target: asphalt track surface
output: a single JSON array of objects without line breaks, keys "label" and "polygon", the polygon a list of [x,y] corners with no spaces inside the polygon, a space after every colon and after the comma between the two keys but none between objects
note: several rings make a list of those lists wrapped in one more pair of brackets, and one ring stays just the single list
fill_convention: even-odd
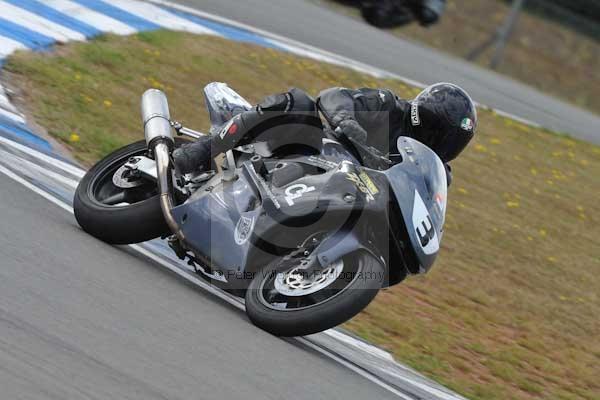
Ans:
[{"label": "asphalt track surface", "polygon": [[534,122],[557,131],[570,133],[574,137],[600,144],[600,117],[544,94],[528,86],[501,75],[478,67],[459,59],[402,39],[353,19],[303,0],[252,0],[234,1],[212,0],[175,0],[175,2],[237,21],[262,29],[371,65],[416,81],[428,84],[440,81],[449,81],[464,86],[478,102]]},{"label": "asphalt track surface", "polygon": [[109,246],[82,232],[70,214],[0,173],[0,264],[0,379],[1,397],[8,399],[202,399],[384,399],[398,397],[297,342],[276,338],[252,326],[242,312],[141,258],[127,249]]}]

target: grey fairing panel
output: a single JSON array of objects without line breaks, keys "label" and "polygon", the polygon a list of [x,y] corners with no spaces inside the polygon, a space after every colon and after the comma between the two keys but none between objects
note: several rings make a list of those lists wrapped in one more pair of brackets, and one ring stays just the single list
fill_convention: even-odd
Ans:
[{"label": "grey fairing panel", "polygon": [[[237,181],[217,184],[211,191],[197,192],[185,203],[173,209],[173,214],[186,236],[186,243],[193,251],[209,260],[226,274],[230,271],[252,271],[263,266],[274,256],[291,252],[304,239],[319,230],[342,229],[343,221],[348,221],[356,205],[344,202],[341,194],[356,191],[355,186],[345,178],[347,174],[333,170],[320,175],[306,176],[296,180],[293,184],[302,183],[315,189],[294,200],[293,208],[287,205],[285,190],[290,184],[280,188],[272,187],[268,193],[250,162],[242,164]],[[248,237],[240,238],[240,221],[244,221],[250,233]]]},{"label": "grey fairing panel", "polygon": [[[388,179],[391,189],[397,200],[409,237],[420,267],[420,272],[426,272],[431,268],[439,252],[439,246],[443,232],[444,212],[437,206],[431,186],[428,181],[428,172],[423,169],[433,157],[437,157],[431,150],[422,144],[410,138],[401,138],[402,146],[398,146],[403,162],[384,172]],[[430,216],[431,228],[428,233],[429,237],[423,240],[423,235],[418,235],[425,232],[421,225],[418,231],[414,217],[419,215]],[[442,182],[446,183],[444,175]]]},{"label": "grey fairing panel", "polygon": [[251,242],[250,237],[239,237],[239,231],[236,227],[240,221],[247,221],[248,231],[250,235],[260,215],[260,208],[250,210],[251,203],[257,199],[256,194],[249,182],[243,179],[239,179],[232,183],[228,182],[219,184],[211,191],[204,191],[183,204],[174,208],[172,212],[176,220],[180,225],[186,237],[186,243],[195,253],[215,262],[223,272],[230,270],[240,272],[245,264]]}]

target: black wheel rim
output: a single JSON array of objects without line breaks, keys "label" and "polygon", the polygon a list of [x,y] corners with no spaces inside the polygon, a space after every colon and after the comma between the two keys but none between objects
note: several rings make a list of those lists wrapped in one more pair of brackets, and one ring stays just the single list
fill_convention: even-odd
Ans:
[{"label": "black wheel rim", "polygon": [[88,197],[98,205],[103,207],[120,208],[125,207],[148,200],[158,194],[158,189],[155,183],[150,181],[145,182],[141,185],[133,188],[122,188],[114,184],[113,179],[114,174],[132,157],[146,155],[147,148],[141,148],[123,155],[106,165],[95,173],[88,187]]}]

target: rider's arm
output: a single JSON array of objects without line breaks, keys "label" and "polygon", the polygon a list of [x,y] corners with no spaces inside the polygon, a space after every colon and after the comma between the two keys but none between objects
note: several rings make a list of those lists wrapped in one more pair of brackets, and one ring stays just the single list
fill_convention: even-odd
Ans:
[{"label": "rider's arm", "polygon": [[[356,90],[335,87],[328,89],[320,93],[317,99],[317,107],[332,129],[347,126],[353,127],[355,121],[358,125],[367,130],[385,125],[389,120],[389,112],[393,110],[396,106],[396,98],[394,94],[388,90],[364,88]],[[381,129],[373,129],[377,131]]]}]

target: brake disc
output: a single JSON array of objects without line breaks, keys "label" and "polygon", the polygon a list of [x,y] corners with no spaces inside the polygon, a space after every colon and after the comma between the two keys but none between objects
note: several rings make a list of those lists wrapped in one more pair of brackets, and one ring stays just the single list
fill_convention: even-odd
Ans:
[{"label": "brake disc", "polygon": [[275,289],[280,293],[286,296],[293,297],[305,296],[319,291],[331,285],[340,275],[343,270],[344,266],[343,260],[340,259],[324,268],[323,270],[307,275],[301,267],[294,267],[287,271],[278,273],[275,279],[274,284]]},{"label": "brake disc", "polygon": [[113,174],[112,181],[114,185],[120,188],[127,189],[138,187],[143,185],[147,182],[140,177],[135,175],[135,169],[132,169],[129,164],[126,164],[121,167]]}]

